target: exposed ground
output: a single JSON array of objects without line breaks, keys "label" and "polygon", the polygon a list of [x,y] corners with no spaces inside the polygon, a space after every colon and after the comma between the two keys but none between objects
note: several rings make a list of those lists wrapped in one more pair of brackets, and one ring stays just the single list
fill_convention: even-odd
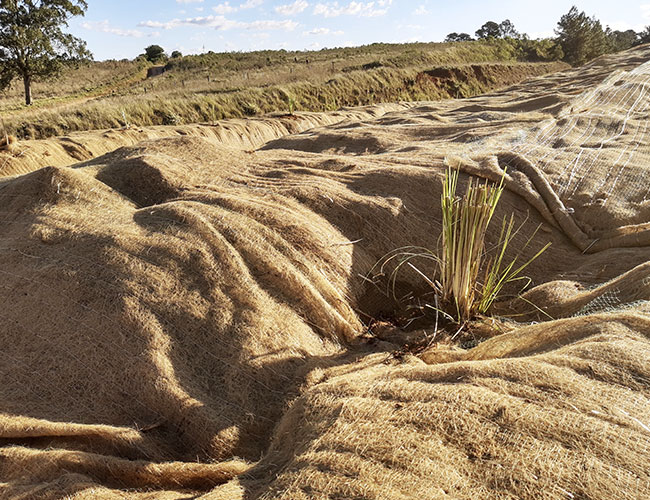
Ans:
[{"label": "exposed ground", "polygon": [[[108,131],[26,144],[2,155],[5,177],[0,179],[0,304],[0,361],[0,495],[7,498],[268,499],[650,499],[650,240],[649,47],[644,47],[599,59],[585,67],[542,76],[475,98],[375,106],[325,115],[307,114],[199,126]],[[506,319],[475,325],[461,345],[451,342],[429,321],[410,328],[392,324],[403,308],[366,279],[373,265],[389,251],[408,244],[436,248],[440,232],[439,199],[446,162],[461,167],[463,184],[470,175],[496,180],[506,171],[506,191],[496,214],[497,221],[512,213],[523,226],[511,249],[515,253],[541,224],[523,259],[548,241],[553,245],[527,269],[533,283],[522,299],[515,292],[494,311]],[[405,273],[399,287],[417,294],[425,289],[419,275]],[[51,166],[40,168],[44,152],[51,151]],[[489,235],[490,244],[498,240],[497,224]],[[85,161],[68,166],[76,153]]]}]

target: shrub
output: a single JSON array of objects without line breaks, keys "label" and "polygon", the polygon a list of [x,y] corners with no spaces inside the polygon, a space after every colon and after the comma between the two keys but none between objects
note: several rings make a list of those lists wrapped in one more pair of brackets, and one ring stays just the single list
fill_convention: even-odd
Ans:
[{"label": "shrub", "polygon": [[453,32],[448,34],[444,41],[445,42],[454,42],[473,41],[473,39],[469,34],[465,33],[459,33]]},{"label": "shrub", "polygon": [[363,70],[370,70],[380,68],[384,66],[384,64],[380,61],[373,61],[362,65],[361,68]]},{"label": "shrub", "polygon": [[564,58],[564,53],[561,46],[555,40],[547,38],[546,39],[533,40],[525,39],[518,41],[522,51],[522,59],[527,61],[540,62],[556,61]]},{"label": "shrub", "polygon": [[182,122],[178,115],[173,112],[159,109],[155,109],[153,112],[157,119],[164,125],[178,125]]}]

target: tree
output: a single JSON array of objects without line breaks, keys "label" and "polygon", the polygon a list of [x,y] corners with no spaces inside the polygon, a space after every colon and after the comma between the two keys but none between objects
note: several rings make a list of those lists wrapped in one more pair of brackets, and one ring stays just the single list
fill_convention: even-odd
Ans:
[{"label": "tree", "polygon": [[555,31],[559,42],[565,55],[565,60],[574,66],[581,65],[609,51],[609,41],[606,34],[603,29],[601,23],[594,17],[589,17],[583,12],[579,12],[577,8],[573,6],[568,13],[562,16]]},{"label": "tree", "polygon": [[516,30],[514,24],[510,20],[506,19],[499,24],[500,37],[505,38],[512,38],[517,39],[521,37],[520,33]]},{"label": "tree", "polygon": [[489,21],[482,25],[475,33],[478,39],[498,39],[511,38],[516,39],[527,38],[527,35],[521,35],[516,29],[513,23],[508,19],[506,19],[498,24],[492,21]]},{"label": "tree", "polygon": [[43,79],[57,75],[67,63],[78,62],[92,58],[84,41],[62,31],[62,27],[67,27],[69,18],[84,14],[88,6],[85,0],[0,0],[0,89],[8,87],[15,78],[22,78],[24,85],[26,106],[32,104],[31,89],[32,80]]},{"label": "tree", "polygon": [[173,59],[177,58],[181,58],[183,57],[181,52],[176,50],[171,53],[171,58]]},{"label": "tree", "polygon": [[471,36],[469,34],[465,33],[457,33],[453,32],[449,34],[448,34],[446,38],[445,37],[445,42],[452,42],[471,41],[473,40]]},{"label": "tree", "polygon": [[646,26],[645,29],[637,34],[637,40],[636,44],[638,45],[641,44],[650,43],[650,26]]},{"label": "tree", "polygon": [[500,26],[496,22],[488,21],[475,32],[476,37],[480,40],[482,39],[497,38],[502,38],[502,34]]},{"label": "tree", "polygon": [[164,61],[167,57],[162,47],[158,45],[149,45],[145,50],[145,56],[147,60],[154,63]]},{"label": "tree", "polygon": [[634,30],[618,31],[619,30],[613,31],[607,28],[605,32],[609,40],[612,51],[617,52],[629,49],[630,48],[637,44],[637,34]]}]

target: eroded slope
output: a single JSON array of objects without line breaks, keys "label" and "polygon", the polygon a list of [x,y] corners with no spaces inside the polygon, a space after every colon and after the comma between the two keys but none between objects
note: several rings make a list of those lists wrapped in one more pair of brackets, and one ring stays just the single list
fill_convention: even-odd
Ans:
[{"label": "eroded slope", "polygon": [[[0,182],[1,226],[0,343],[0,494],[10,498],[262,498],[644,498],[649,496],[650,402],[649,275],[646,186],[648,146],[643,136],[647,115],[648,48],[641,48],[573,71],[541,78],[496,94],[469,100],[417,104],[410,108],[287,137],[256,152],[229,148],[209,138],[183,137],[144,142],[72,167],[50,167]],[[435,248],[439,233],[439,201],[445,158],[472,174],[496,179],[507,166],[507,190],[496,214],[498,220],[512,212],[525,225],[513,249],[542,223],[528,253],[550,240],[553,246],[528,269],[535,288],[528,293],[537,308],[515,301],[501,306],[522,320],[537,320],[462,352],[433,348],[418,358],[393,359],[394,343],[364,341],[364,321],[392,307],[362,278],[385,253],[407,243]],[[605,203],[596,203],[599,183],[605,185]],[[405,277],[406,286],[422,286],[415,275]]]}]

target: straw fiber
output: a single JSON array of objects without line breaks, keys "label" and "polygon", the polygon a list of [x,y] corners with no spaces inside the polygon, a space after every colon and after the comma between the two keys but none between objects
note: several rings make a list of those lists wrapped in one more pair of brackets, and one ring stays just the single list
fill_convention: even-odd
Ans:
[{"label": "straw fiber", "polygon": [[[0,181],[0,498],[202,499],[650,499],[650,130],[650,48],[645,46],[578,68],[531,80],[495,93],[465,100],[411,103],[279,138],[252,152],[244,139],[230,143],[207,134],[151,139],[69,167],[51,166]],[[497,243],[500,221],[513,212],[520,229],[510,249],[514,254],[541,224],[522,258],[529,257],[548,241],[553,245],[525,271],[533,282],[522,297],[503,297],[495,312],[504,317],[502,334],[466,346],[433,340],[423,352],[400,350],[406,336],[369,334],[366,324],[396,312],[398,305],[365,278],[382,255],[406,244],[436,249],[440,233],[440,183],[449,164],[461,168],[461,188],[471,175],[496,180],[505,173],[505,189],[488,236],[488,248]],[[403,275],[398,286],[418,293],[425,286],[417,273]]]}]

